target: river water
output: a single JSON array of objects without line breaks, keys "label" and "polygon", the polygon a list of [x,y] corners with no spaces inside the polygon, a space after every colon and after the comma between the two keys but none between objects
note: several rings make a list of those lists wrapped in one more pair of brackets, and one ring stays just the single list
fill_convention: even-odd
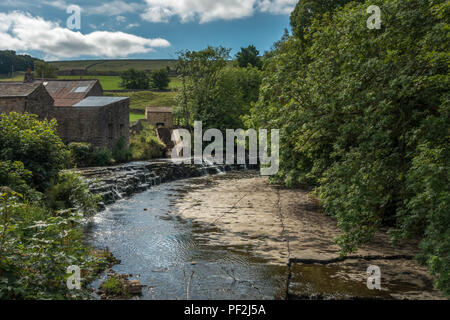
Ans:
[{"label": "river water", "polygon": [[[336,258],[339,254],[339,248],[332,240],[340,234],[335,221],[321,213],[317,200],[304,190],[289,190],[269,185],[266,178],[260,177],[258,172],[246,171],[200,177],[162,184],[130,198],[119,201],[94,217],[87,230],[88,240],[95,248],[107,249],[122,262],[111,269],[120,274],[131,274],[130,279],[137,279],[144,285],[143,294],[138,299],[285,299],[288,293],[300,297],[313,297],[319,295],[326,298],[414,298],[435,299],[443,297],[432,289],[432,284],[425,269],[408,259],[370,261],[358,259],[324,265],[310,264],[295,264],[288,268],[290,258],[324,260]],[[384,257],[411,254],[415,248],[406,246],[401,249],[389,247],[387,237],[381,235],[373,244],[357,251],[361,256],[380,255]],[[382,270],[382,290],[368,290],[367,285],[367,268],[375,262]],[[91,285],[97,289],[105,278],[105,273]]]},{"label": "river water", "polygon": [[[208,240],[209,236],[214,237],[221,230],[189,218],[183,218],[176,203],[189,191],[210,187],[216,180],[242,177],[250,173],[240,173],[235,174],[208,176],[163,184],[125,200],[118,202],[96,216],[88,229],[89,243],[99,248],[107,248],[122,262],[112,268],[119,274],[131,274],[130,279],[136,279],[146,286],[140,299],[187,299],[186,289],[189,283],[188,299],[272,299],[283,296],[286,289],[286,266],[269,264],[267,259],[251,254],[251,247],[243,250],[242,246],[235,246],[210,244]],[[93,283],[94,287],[98,287],[103,278]]]}]

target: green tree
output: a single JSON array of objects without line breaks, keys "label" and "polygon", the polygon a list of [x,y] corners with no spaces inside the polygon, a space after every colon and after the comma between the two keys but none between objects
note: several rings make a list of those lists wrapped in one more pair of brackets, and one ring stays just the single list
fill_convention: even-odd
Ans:
[{"label": "green tree", "polygon": [[57,124],[55,120],[50,120],[38,121],[36,115],[26,114],[10,113],[9,115],[3,114],[0,115],[0,161],[6,161],[19,162],[23,163],[25,169],[32,173],[31,185],[39,191],[45,190],[63,167],[66,155],[66,148],[56,131]]},{"label": "green tree", "polygon": [[239,66],[244,68],[250,65],[251,66],[261,69],[262,65],[262,61],[258,51],[255,46],[251,45],[246,48],[242,47],[240,51],[236,55],[237,61]]},{"label": "green tree", "polygon": [[56,71],[57,73],[57,68],[50,64],[43,61],[36,61],[35,64],[35,77],[38,78],[56,78],[57,76]]},{"label": "green tree", "polygon": [[236,129],[244,126],[242,119],[249,111],[251,103],[257,100],[261,76],[260,72],[256,67],[240,68],[235,68],[228,66],[229,50],[222,48],[210,48],[197,52],[186,52],[179,57],[179,67],[182,83],[182,87],[179,92],[178,99],[180,109],[184,111],[187,126],[192,125],[194,121],[202,121],[204,129],[213,128],[223,130],[232,128]]},{"label": "green tree", "polygon": [[[448,1],[405,0],[379,0],[362,2],[328,1],[300,1],[291,18],[295,34],[279,44],[275,52],[266,59],[259,101],[253,106],[248,125],[282,129],[280,152],[280,172],[273,180],[289,185],[314,184],[327,214],[335,216],[343,233],[337,240],[345,254],[353,251],[362,244],[370,242],[381,225],[390,227],[393,240],[412,237],[422,239],[420,261],[428,265],[430,271],[438,276],[437,285],[449,295],[450,244],[449,229],[450,225],[448,175],[449,108],[448,39],[447,35],[450,6]],[[369,15],[365,12],[369,5],[378,5],[382,10],[382,29],[369,30],[365,24]]]},{"label": "green tree", "polygon": [[120,86],[123,88],[128,89],[149,89],[150,85],[150,80],[145,71],[138,71],[134,69],[130,69],[126,71],[121,73],[121,82]]},{"label": "green tree", "polygon": [[168,69],[166,68],[162,68],[162,69],[155,71],[153,71],[151,75],[151,79],[152,87],[160,90],[167,89],[169,85],[170,81],[170,79],[168,75]]}]

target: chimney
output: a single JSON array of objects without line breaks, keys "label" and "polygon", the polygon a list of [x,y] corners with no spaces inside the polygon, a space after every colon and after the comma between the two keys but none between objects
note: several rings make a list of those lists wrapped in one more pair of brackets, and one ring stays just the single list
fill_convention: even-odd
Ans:
[{"label": "chimney", "polygon": [[33,75],[31,71],[31,69],[29,66],[27,72],[25,75],[24,79],[24,83],[26,83],[33,82],[34,80]]}]

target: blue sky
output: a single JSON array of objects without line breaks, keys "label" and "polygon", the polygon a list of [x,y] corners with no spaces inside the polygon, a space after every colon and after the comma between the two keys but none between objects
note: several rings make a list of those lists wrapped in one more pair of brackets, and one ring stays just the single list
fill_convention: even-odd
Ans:
[{"label": "blue sky", "polygon": [[[273,43],[281,38],[284,28],[289,28],[289,14],[295,6],[296,0],[176,0],[92,1],[83,0],[79,1],[51,0],[38,1],[26,0],[1,0],[0,5],[0,50],[12,49],[20,53],[29,53],[34,56],[48,60],[59,60],[119,58],[165,59],[176,58],[176,52],[186,49],[199,50],[209,45],[216,46],[220,45],[233,49],[233,55],[241,48],[253,44],[262,52],[269,49]],[[81,29],[68,28],[67,20],[71,15],[66,9],[71,5],[80,12]]]}]

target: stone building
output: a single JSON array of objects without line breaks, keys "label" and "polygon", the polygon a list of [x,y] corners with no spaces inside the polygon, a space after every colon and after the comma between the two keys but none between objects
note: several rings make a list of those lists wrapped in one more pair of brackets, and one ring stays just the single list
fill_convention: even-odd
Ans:
[{"label": "stone building", "polygon": [[51,118],[53,108],[54,100],[48,92],[42,83],[34,82],[30,83],[14,82],[0,82],[0,113],[5,113],[9,114],[11,112],[26,113],[37,114],[40,120],[47,118]]},{"label": "stone building", "polygon": [[26,112],[36,114],[42,119],[56,119],[58,123],[58,134],[66,144],[73,142],[84,142],[89,143],[98,148],[113,148],[121,137],[125,138],[127,145],[129,141],[129,97],[103,97],[103,90],[98,80],[56,80],[48,79],[39,81],[30,81],[22,83],[16,82],[0,83],[0,112],[8,113],[12,111],[22,113]]},{"label": "stone building", "polygon": [[173,109],[170,107],[164,107],[150,106],[146,108],[146,113],[145,113],[147,121],[156,129],[161,128],[166,128],[172,131],[173,127]]},{"label": "stone building", "polygon": [[116,97],[90,96],[71,106],[59,107],[54,107],[54,117],[58,122],[58,132],[64,143],[77,142],[87,142],[98,148],[113,148],[121,137],[124,137],[127,144],[129,140],[129,98],[125,97]]}]

